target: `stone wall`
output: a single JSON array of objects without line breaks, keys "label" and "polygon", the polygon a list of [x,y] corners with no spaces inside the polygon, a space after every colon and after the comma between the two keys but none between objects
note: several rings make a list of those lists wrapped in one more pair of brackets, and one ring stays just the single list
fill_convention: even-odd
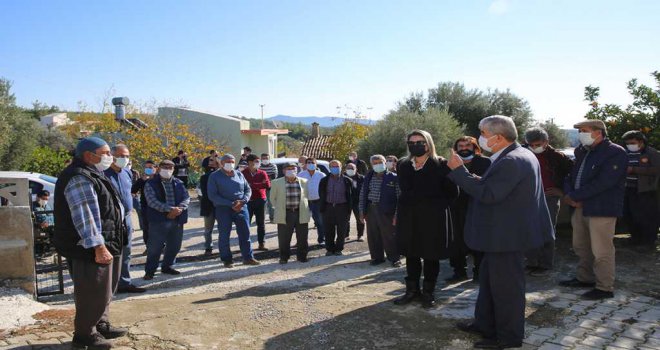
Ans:
[{"label": "stone wall", "polygon": [[19,287],[35,295],[35,271],[33,225],[31,214],[29,189],[27,179],[18,179],[0,178],[0,196],[9,200],[10,204],[6,206],[0,206],[0,281],[4,286]]}]

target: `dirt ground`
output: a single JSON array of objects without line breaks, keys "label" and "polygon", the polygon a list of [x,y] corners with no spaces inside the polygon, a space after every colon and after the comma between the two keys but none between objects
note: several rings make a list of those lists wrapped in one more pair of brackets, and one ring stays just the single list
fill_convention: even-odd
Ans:
[{"label": "dirt ground", "polygon": [[[404,268],[393,268],[386,264],[370,267],[367,242],[355,242],[355,228],[352,220],[351,237],[343,256],[325,257],[323,248],[312,246],[310,262],[303,264],[292,259],[287,265],[279,265],[276,251],[260,252],[255,255],[264,265],[254,267],[238,265],[233,269],[225,269],[217,257],[202,259],[202,220],[194,215],[186,229],[184,246],[177,267],[183,273],[179,276],[156,275],[153,281],[142,281],[144,257],[138,255],[144,250],[138,229],[134,238],[135,265],[132,270],[134,283],[149,288],[144,295],[118,295],[110,308],[113,323],[131,328],[129,336],[114,342],[121,349],[444,349],[469,349],[477,338],[455,331],[454,323],[471,317],[479,286],[470,281],[448,286],[442,280],[452,274],[446,260],[442,262],[437,292],[438,308],[427,311],[416,305],[399,307],[392,304],[392,299],[403,291]],[[601,305],[578,302],[579,291],[558,288],[555,282],[572,274],[577,260],[570,249],[570,231],[564,227],[558,235],[556,269],[550,276],[540,278],[528,277],[527,339],[524,348],[564,348],[557,336],[569,337],[586,316],[596,314]],[[660,279],[658,275],[660,260],[658,250],[642,253],[625,245],[625,236],[617,236],[617,312],[626,312],[625,306],[642,299],[647,307],[635,314],[650,330],[633,348],[653,347],[654,334],[660,335],[659,324],[642,316],[656,314],[660,308]],[[11,342],[21,336],[57,333],[71,334],[71,285],[67,280],[67,294],[50,298],[46,301],[58,311],[51,315],[45,314],[37,324],[8,332],[0,337],[10,348],[22,347],[66,348],[69,338],[62,335],[57,342],[34,344],[28,339]],[[276,226],[267,224],[267,247],[276,249]],[[576,344],[565,348],[589,348],[589,335],[593,327]],[[310,229],[310,244],[316,241],[316,229]],[[217,230],[214,234],[214,251],[217,255]],[[608,341],[620,342],[615,332]],[[252,227],[254,243],[256,239],[256,227]],[[537,340],[547,332],[547,340]],[[241,260],[236,249],[235,261]],[[198,214],[194,207],[190,214]]]}]

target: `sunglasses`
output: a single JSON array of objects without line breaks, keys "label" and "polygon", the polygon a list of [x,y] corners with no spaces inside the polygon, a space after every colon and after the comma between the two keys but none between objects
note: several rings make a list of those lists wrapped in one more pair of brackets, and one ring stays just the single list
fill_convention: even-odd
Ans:
[{"label": "sunglasses", "polygon": [[427,144],[426,141],[407,141],[407,145],[410,146],[421,145],[425,145]]}]

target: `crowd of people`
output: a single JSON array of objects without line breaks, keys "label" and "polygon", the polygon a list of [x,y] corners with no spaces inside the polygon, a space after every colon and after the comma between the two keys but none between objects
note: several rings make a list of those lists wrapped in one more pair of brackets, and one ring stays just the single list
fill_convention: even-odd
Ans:
[{"label": "crowd of people", "polygon": [[[366,231],[371,265],[389,264],[394,267],[406,266],[405,292],[393,301],[397,306],[418,302],[425,308],[433,307],[441,260],[449,259],[454,274],[445,281],[452,284],[468,280],[468,256],[473,256],[472,280],[480,284],[474,320],[457,324],[458,329],[483,336],[476,348],[508,348],[521,346],[524,333],[525,275],[544,277],[554,268],[555,232],[560,205],[570,206],[573,231],[573,248],[579,260],[575,277],[559,282],[560,286],[589,289],[582,298],[595,300],[613,297],[615,276],[614,239],[617,218],[623,218],[635,244],[654,248],[658,230],[657,186],[660,173],[660,153],[649,145],[643,133],[633,130],[624,135],[625,148],[608,140],[606,124],[595,119],[577,123],[580,143],[573,160],[551,146],[547,131],[537,127],[526,130],[522,147],[512,118],[492,115],[480,121],[480,137],[463,136],[454,142],[449,159],[439,156],[430,133],[415,129],[405,137],[408,154],[403,158],[374,154],[365,162],[353,151],[344,165],[339,159],[329,161],[329,175],[321,172],[314,157],[301,156],[297,162],[284,163],[280,173],[268,154],[255,155],[247,146],[240,158],[212,151],[202,162],[204,173],[200,180],[200,214],[204,219],[205,255],[213,255],[213,231],[217,225],[219,258],[227,269],[235,266],[229,236],[235,226],[243,265],[258,265],[249,235],[253,218],[257,228],[257,250],[266,250],[265,216],[276,225],[280,265],[290,261],[292,236],[296,235],[296,261],[308,262],[310,220],[316,225],[317,241],[329,256],[342,256],[346,240],[350,235],[350,218],[356,218],[356,239],[361,242]],[[67,258],[73,282],[76,308],[74,346],[90,346],[98,350],[112,347],[108,340],[125,335],[127,331],[109,324],[108,309],[113,292],[141,293],[146,290],[133,284],[129,273],[133,227],[130,212],[137,210],[147,254],[144,280],[152,280],[156,273],[179,275],[174,265],[182,243],[184,226],[187,222],[190,199],[187,189],[190,163],[184,150],[171,160],[145,161],[142,176],[130,170],[130,151],[125,145],[109,146],[103,139],[91,137],[80,140],[73,161],[59,176],[55,191],[54,219],[55,227],[54,242],[58,251]],[[34,210],[47,210],[48,193],[40,193]],[[40,226],[53,225],[38,215]]]}]

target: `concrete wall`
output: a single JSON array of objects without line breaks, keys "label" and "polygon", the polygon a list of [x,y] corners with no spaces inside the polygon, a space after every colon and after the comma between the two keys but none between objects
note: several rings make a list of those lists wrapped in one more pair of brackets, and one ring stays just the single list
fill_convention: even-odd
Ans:
[{"label": "concrete wall", "polygon": [[269,135],[247,134],[242,134],[242,141],[243,147],[248,146],[252,149],[252,153],[257,155],[261,155],[262,153],[266,153],[270,154],[271,158],[275,158],[277,151],[277,135]]},{"label": "concrete wall", "polygon": [[27,179],[16,179],[0,178],[0,195],[10,200],[12,206],[0,207],[0,281],[9,286],[22,288],[30,293],[35,294],[35,271],[33,225],[31,214],[30,199]]}]

